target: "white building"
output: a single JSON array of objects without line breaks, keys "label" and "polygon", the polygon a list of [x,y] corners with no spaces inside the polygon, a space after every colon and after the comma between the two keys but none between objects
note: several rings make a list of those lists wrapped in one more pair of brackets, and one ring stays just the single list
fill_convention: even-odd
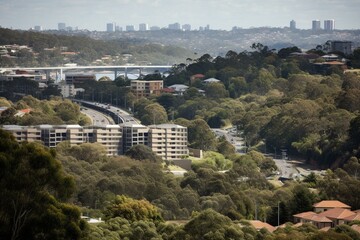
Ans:
[{"label": "white building", "polygon": [[140,25],[139,23],[139,31],[148,31],[149,29],[149,25],[145,23],[141,23]]}]

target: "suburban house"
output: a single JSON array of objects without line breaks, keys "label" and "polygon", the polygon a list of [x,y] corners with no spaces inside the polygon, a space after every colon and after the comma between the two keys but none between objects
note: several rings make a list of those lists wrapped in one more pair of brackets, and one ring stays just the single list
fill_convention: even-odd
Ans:
[{"label": "suburban house", "polygon": [[348,223],[354,220],[360,219],[360,213],[356,211],[350,211],[351,207],[339,201],[335,200],[326,200],[318,203],[314,204],[314,211],[311,211],[300,213],[293,215],[295,224],[300,223],[310,223],[314,224],[317,228],[321,229],[325,229],[338,226],[336,225],[344,224]]},{"label": "suburban house", "polygon": [[173,89],[175,94],[178,95],[183,95],[184,93],[189,87],[185,85],[181,84],[175,84],[170,86],[167,88]]},{"label": "suburban house", "polygon": [[203,83],[207,84],[212,83],[216,83],[221,82],[221,81],[215,78],[208,78],[210,79],[203,80]]},{"label": "suburban house", "polygon": [[264,222],[257,220],[253,220],[249,221],[252,226],[257,230],[259,231],[260,230],[264,228],[268,230],[268,231],[272,233],[273,232],[277,229],[277,228],[265,222]]},{"label": "suburban house", "polygon": [[312,206],[314,207],[314,211],[317,213],[326,211],[330,209],[336,208],[351,209],[351,207],[350,206],[343,203],[339,201],[335,200],[325,200],[318,203],[316,203]]}]

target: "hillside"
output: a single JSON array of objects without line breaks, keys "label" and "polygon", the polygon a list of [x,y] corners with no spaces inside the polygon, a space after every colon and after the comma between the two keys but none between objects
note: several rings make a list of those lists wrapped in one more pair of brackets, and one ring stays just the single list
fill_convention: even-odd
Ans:
[{"label": "hillside", "polygon": [[0,45],[1,55],[0,66],[4,67],[9,66],[39,66],[62,65],[66,63],[75,63],[79,65],[110,65],[133,64],[144,64],[148,65],[171,64],[182,62],[189,56],[190,52],[181,47],[171,46],[166,46],[159,44],[154,44],[150,41],[133,38],[124,38],[113,40],[96,40],[86,36],[84,34],[77,36],[69,36],[27,31],[19,31],[0,28]]}]

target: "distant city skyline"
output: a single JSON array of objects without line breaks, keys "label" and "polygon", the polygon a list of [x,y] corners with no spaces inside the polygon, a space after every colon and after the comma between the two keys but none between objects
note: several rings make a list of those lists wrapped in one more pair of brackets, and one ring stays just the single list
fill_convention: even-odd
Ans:
[{"label": "distant city skyline", "polygon": [[138,27],[141,23],[146,23],[149,27],[156,26],[162,28],[175,23],[190,24],[192,29],[198,29],[209,24],[211,29],[231,30],[234,26],[242,28],[263,27],[289,27],[289,21],[294,20],[298,29],[311,29],[313,20],[318,19],[322,22],[329,19],[336,19],[336,29],[360,29],[360,17],[358,13],[360,6],[360,0],[301,0],[241,0],[225,0],[220,2],[216,0],[109,0],[105,1],[91,0],[30,0],[0,0],[0,27],[26,30],[40,25],[43,29],[58,29],[58,23],[63,23],[76,29],[82,29],[106,31],[106,23],[114,23],[124,29],[131,25]]}]

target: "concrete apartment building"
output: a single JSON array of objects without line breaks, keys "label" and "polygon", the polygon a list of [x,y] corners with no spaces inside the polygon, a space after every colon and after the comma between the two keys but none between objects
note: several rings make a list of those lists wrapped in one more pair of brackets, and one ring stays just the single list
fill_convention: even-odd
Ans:
[{"label": "concrete apartment building", "polygon": [[164,160],[180,160],[189,155],[187,144],[187,128],[173,124],[166,124],[146,126],[140,124],[127,123],[119,125],[93,126],[83,127],[79,125],[47,125],[29,126],[7,125],[1,126],[5,130],[11,132],[18,142],[26,141],[31,142],[40,141],[46,146],[51,148],[56,147],[61,141],[69,141],[70,145],[72,146],[84,143],[100,143],[106,148],[108,156],[114,156],[123,154],[133,146],[141,144],[148,146],[159,156]]},{"label": "concrete apartment building", "polygon": [[180,160],[185,156],[189,156],[189,151],[187,145],[187,128],[179,125],[171,124],[161,124],[159,125],[153,125],[149,126],[150,130],[149,131],[149,146],[157,155],[161,157],[165,160]]},{"label": "concrete apartment building", "polygon": [[138,98],[144,97],[148,97],[151,95],[160,95],[163,88],[163,80],[148,80],[150,81],[142,80],[132,80],[130,86],[132,93]]},{"label": "concrete apartment building", "polygon": [[140,124],[126,123],[121,125],[123,132],[122,153],[124,153],[132,147],[132,146],[141,144],[146,145],[148,145],[148,140],[149,128],[145,126]]},{"label": "concrete apartment building", "polygon": [[107,155],[110,156],[121,154],[121,149],[122,129],[117,125],[108,125],[104,127],[83,127],[79,125],[48,125],[28,126],[8,125],[4,125],[2,128],[7,131],[11,132],[18,142],[24,141],[33,142],[37,141],[42,143],[46,146],[51,148],[56,147],[61,141],[69,141],[71,146],[72,146],[88,142],[92,143],[96,142],[102,144],[107,150]]}]

